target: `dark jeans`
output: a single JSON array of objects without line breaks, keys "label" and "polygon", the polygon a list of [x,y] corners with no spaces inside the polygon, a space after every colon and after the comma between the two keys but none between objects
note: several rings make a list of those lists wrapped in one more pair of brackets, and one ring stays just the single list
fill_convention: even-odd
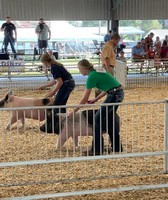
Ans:
[{"label": "dark jeans", "polygon": [[7,34],[4,38],[4,49],[6,53],[8,52],[7,49],[9,42],[11,47],[11,48],[15,58],[16,58],[16,51],[14,46],[15,42],[14,38],[12,36],[8,35]]},{"label": "dark jeans", "polygon": [[[75,82],[74,80],[71,80],[64,82],[60,89],[59,90],[55,97],[54,104],[55,106],[66,105],[67,102],[71,92],[74,90],[75,86]],[[66,112],[66,108],[55,108],[54,111],[56,113],[64,113]]]},{"label": "dark jeans", "polygon": [[[118,110],[118,105],[114,106],[101,106],[101,108],[96,112],[95,119],[95,128],[93,136],[92,149],[92,151],[98,153],[102,154],[104,150],[104,140],[102,136],[102,133],[107,130],[111,141],[112,147],[114,150],[114,151],[118,148],[120,148],[120,141],[119,130],[120,132],[119,123],[119,118],[117,123],[115,123],[116,119],[115,119],[117,108]],[[121,90],[119,90],[107,95],[107,97],[104,102],[105,103],[115,103],[122,102],[124,98],[124,93],[122,88]],[[116,142],[118,144],[113,144]],[[116,132],[115,133],[115,134],[112,133]],[[117,124],[118,122],[118,126]]]}]

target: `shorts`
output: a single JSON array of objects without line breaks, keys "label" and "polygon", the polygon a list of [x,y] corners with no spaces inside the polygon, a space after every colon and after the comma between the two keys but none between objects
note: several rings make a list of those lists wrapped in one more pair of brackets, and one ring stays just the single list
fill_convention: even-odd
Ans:
[{"label": "shorts", "polygon": [[48,45],[48,41],[46,40],[38,40],[38,46],[40,49],[45,48],[47,48]]}]

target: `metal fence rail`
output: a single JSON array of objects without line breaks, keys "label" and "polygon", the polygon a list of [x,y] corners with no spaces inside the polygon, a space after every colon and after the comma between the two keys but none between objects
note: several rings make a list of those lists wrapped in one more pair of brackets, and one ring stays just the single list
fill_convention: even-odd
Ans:
[{"label": "metal fence rail", "polygon": [[[21,92],[20,91],[31,89],[30,90],[37,88],[40,85],[52,79],[52,76],[49,70],[47,74],[42,67],[41,63],[29,63],[25,65],[21,64],[17,66],[0,66],[0,88],[10,88],[10,90]],[[143,63],[143,73],[140,73],[140,69],[141,63],[136,63],[128,62],[126,67],[116,66],[116,77],[121,83],[126,88],[147,87],[166,86],[167,87],[168,83],[167,62],[162,62],[161,68],[157,69],[158,68],[154,65],[157,64],[152,62],[152,65],[150,61]],[[86,78],[80,74],[77,66],[77,62],[72,64],[65,64],[65,66],[70,73],[71,73],[75,80],[77,86],[82,86],[85,84]],[[100,65],[98,62],[95,66]]]},{"label": "metal fence rail", "polygon": [[[123,191],[127,191],[135,189],[155,189],[168,187],[167,182],[160,177],[164,174],[168,172],[168,134],[167,129],[168,117],[168,108],[167,101],[156,101],[154,102],[124,103],[119,106],[118,114],[120,118],[120,134],[123,148],[123,152],[116,153],[109,150],[109,141],[106,133],[104,134],[105,142],[104,154],[99,156],[85,156],[82,151],[90,149],[92,138],[89,134],[90,128],[87,121],[84,124],[84,119],[81,113],[70,120],[65,113],[63,120],[66,126],[66,142],[62,148],[56,144],[60,136],[53,133],[49,134],[40,130],[40,126],[45,122],[39,122],[39,120],[27,119],[24,127],[17,121],[8,131],[5,128],[9,120],[8,115],[14,112],[18,118],[20,110],[26,117],[26,112],[31,110],[32,116],[36,109],[39,110],[39,119],[41,107],[13,108],[8,108],[0,109],[1,124],[0,147],[0,183],[1,191],[10,186],[25,187],[32,185],[43,184],[47,185],[57,183],[58,187],[67,182],[78,182],[78,188],[73,190],[64,188],[60,189],[58,193],[43,195],[37,191],[36,195],[29,199],[36,199],[63,196],[67,196],[105,192]],[[109,179],[121,180],[125,178],[140,177],[146,176],[158,176],[154,183],[149,180],[144,183],[139,182],[134,185],[131,181],[115,186],[108,188],[104,185],[100,190],[94,184],[94,189],[86,186],[90,181]],[[80,110],[98,109],[101,105],[87,105]],[[79,133],[78,147],[75,146],[72,139],[69,135],[74,136]],[[54,120],[53,112],[49,110],[50,114],[50,122]],[[62,121],[59,121],[60,132],[63,132]],[[52,132],[56,130],[56,120],[52,127]],[[78,105],[73,105],[66,108],[71,109]],[[45,109],[52,109],[55,107],[44,107]],[[81,181],[86,185],[84,190]],[[114,115],[113,120],[108,122],[114,123]],[[4,194],[3,197],[10,198]],[[86,111],[86,116],[90,115]],[[86,136],[81,136],[84,132]],[[112,146],[115,146],[114,141]]]}]

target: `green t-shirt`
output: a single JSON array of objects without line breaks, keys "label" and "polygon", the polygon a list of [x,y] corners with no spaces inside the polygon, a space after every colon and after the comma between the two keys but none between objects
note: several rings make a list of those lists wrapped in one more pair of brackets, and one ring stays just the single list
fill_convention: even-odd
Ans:
[{"label": "green t-shirt", "polygon": [[116,87],[120,86],[120,84],[110,73],[98,72],[96,70],[92,70],[89,74],[89,75],[86,82],[86,89],[90,89],[95,88],[99,89],[103,91],[108,91],[109,89],[116,88]]}]

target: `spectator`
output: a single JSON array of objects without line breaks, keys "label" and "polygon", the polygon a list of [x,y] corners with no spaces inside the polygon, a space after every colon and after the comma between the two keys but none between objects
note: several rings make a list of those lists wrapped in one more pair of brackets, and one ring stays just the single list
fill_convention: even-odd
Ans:
[{"label": "spectator", "polygon": [[35,31],[38,37],[38,44],[39,50],[39,54],[46,53],[48,45],[48,40],[50,40],[51,36],[51,32],[49,26],[45,23],[43,18],[40,18],[39,22],[40,23],[36,26]]},{"label": "spectator", "polygon": [[141,44],[141,42],[138,42],[137,45],[132,48],[132,61],[135,62],[140,62],[144,61],[145,55],[146,54]]},{"label": "spectator", "polygon": [[112,31],[110,29],[109,31],[104,37],[104,41],[105,43],[110,40],[112,35]]},{"label": "spectator", "polygon": [[168,58],[168,49],[167,42],[165,41],[163,41],[163,43],[161,47],[160,56],[162,60],[164,60]]},{"label": "spectator", "polygon": [[126,63],[126,57],[123,55],[125,54],[123,50],[122,52],[121,50],[120,55],[118,58],[118,60],[119,60]]},{"label": "spectator", "polygon": [[161,60],[162,60],[165,67],[166,72],[167,72],[168,66],[168,46],[166,41],[163,41],[163,42],[160,53]]},{"label": "spectator", "polygon": [[[51,97],[55,95],[54,105],[66,105],[66,104],[71,93],[74,89],[75,87],[75,83],[73,78],[71,74],[66,70],[62,64],[51,58],[49,54],[47,53],[46,53],[41,56],[41,61],[47,69],[51,68],[51,73],[53,76],[53,80],[52,80],[41,86],[37,89],[44,89],[51,86],[55,85],[55,87],[51,90],[50,90],[46,96],[47,97]],[[66,108],[60,108],[62,109],[55,108],[54,111],[55,113],[59,113],[59,112],[63,113],[66,112]]]},{"label": "spectator", "polygon": [[126,48],[126,45],[122,38],[120,38],[120,41],[118,45],[117,44],[116,53],[117,54],[116,57],[119,57],[119,53],[122,51],[124,51],[122,50]]},{"label": "spectator", "polygon": [[151,46],[150,45],[149,50],[147,54],[147,57],[150,61],[150,59],[154,59],[155,53],[153,46]]},{"label": "spectator", "polygon": [[138,42],[137,45],[132,48],[132,60],[133,62],[137,62],[141,63],[140,72],[141,73],[142,73],[143,61],[144,63],[145,56],[146,54],[141,44],[141,42]]},{"label": "spectator", "polygon": [[[123,50],[121,52],[120,50],[119,57],[117,59],[125,63],[126,65],[127,63],[127,61],[125,56],[123,55],[125,54]],[[127,70],[127,75],[129,70],[128,66],[126,66]]]},{"label": "spectator", "polygon": [[153,39],[152,38],[154,37],[154,33],[152,31],[145,39],[145,44],[146,52],[148,52],[150,46],[153,46]]},{"label": "spectator", "polygon": [[116,56],[115,49],[117,46],[121,38],[120,37],[118,34],[115,34],[111,36],[111,39],[107,42],[106,43],[102,50],[101,58],[102,64],[105,68],[107,72],[109,72],[113,77],[114,75],[114,68],[116,64]]},{"label": "spectator", "polygon": [[165,35],[165,37],[164,41],[166,41],[168,45],[168,35]]},{"label": "spectator", "polygon": [[141,45],[143,48],[145,52],[146,50],[145,43],[145,39],[143,38],[141,38]]},{"label": "spectator", "polygon": [[[6,22],[2,24],[1,29],[1,31],[4,31],[4,39],[3,43],[4,45],[4,49],[5,53],[9,53],[8,52],[7,48],[9,43],[10,43],[11,48],[14,55],[14,58],[17,59],[15,47],[14,48],[15,43],[17,40],[17,34],[16,27],[11,21],[11,19],[8,15],[6,18]],[[13,36],[13,32],[15,33],[15,37]]]},{"label": "spectator", "polygon": [[156,40],[154,43],[154,48],[155,52],[159,53],[160,55],[161,47],[161,42],[159,36],[158,37],[157,35]]},{"label": "spectator", "polygon": [[[96,71],[93,66],[88,60],[84,59],[80,61],[79,60],[78,66],[79,70],[83,76],[89,75],[88,76],[86,83],[86,89],[85,89],[83,97],[81,99],[79,104],[85,104],[88,102],[90,94],[91,94],[92,88],[97,88],[103,91],[102,92],[101,94],[100,94],[95,98],[89,101],[89,103],[94,103],[106,95],[107,95],[106,99],[105,99],[104,103],[115,103],[122,102],[124,98],[124,93],[122,88],[119,82],[112,76],[109,73]],[[95,122],[95,126],[93,136],[92,149],[87,152],[86,150],[85,154],[90,156],[99,155],[103,154],[104,148],[104,143],[102,135],[103,131],[107,130],[107,123],[110,130],[109,124],[110,126],[112,122],[113,124],[113,119],[108,122],[108,116],[113,117],[110,113],[116,112],[118,108],[118,104],[114,106],[112,105],[107,107],[105,106],[100,106],[100,108],[96,113],[96,114],[94,118]],[[118,140],[118,144],[114,144],[112,147],[112,152],[121,152],[122,150],[121,144]],[[112,135],[109,130],[109,133],[108,131],[110,137],[111,143],[113,145],[113,138],[119,136],[119,133],[115,133],[115,136]],[[70,114],[69,112],[69,117],[72,117],[74,113],[78,111],[80,107],[76,107]]]}]

